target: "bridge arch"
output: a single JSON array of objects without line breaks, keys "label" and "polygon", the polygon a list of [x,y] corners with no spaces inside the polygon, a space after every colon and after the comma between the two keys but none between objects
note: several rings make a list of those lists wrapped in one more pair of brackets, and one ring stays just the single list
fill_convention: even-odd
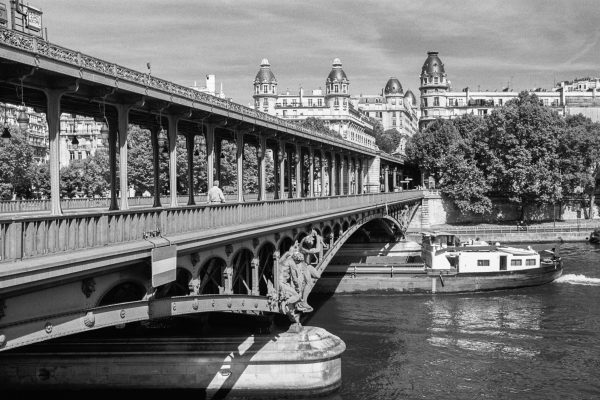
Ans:
[{"label": "bridge arch", "polygon": [[346,220],[344,220],[342,224],[342,229],[345,233],[347,231],[350,225],[348,221]]},{"label": "bridge arch", "polygon": [[141,300],[147,295],[147,289],[144,282],[141,280],[130,278],[126,278],[117,282],[109,289],[105,293],[100,296],[100,299],[97,304],[97,307],[105,306],[122,303],[127,303]]},{"label": "bridge arch", "polygon": [[304,231],[300,231],[296,236],[295,241],[300,242],[310,233],[308,232]]},{"label": "bridge arch", "polygon": [[334,240],[334,244],[341,236],[342,232],[342,228],[340,223],[338,222],[334,224],[332,230],[333,230]]},{"label": "bridge arch", "polygon": [[232,258],[232,262],[230,267],[231,271],[227,273],[228,279],[231,279],[231,289],[234,294],[251,294],[251,289],[253,285],[252,268],[252,261],[254,257],[254,253],[249,249],[244,247],[237,251]]},{"label": "bridge arch", "polygon": [[198,294],[220,294],[220,289],[224,287],[222,279],[223,272],[227,264],[223,258],[217,256],[213,256],[204,262],[200,268],[198,274],[200,285],[198,289]]},{"label": "bridge arch", "polygon": [[[394,218],[388,215],[383,215],[380,213],[369,215],[359,220],[357,220],[355,224],[350,226],[340,234],[340,236],[335,238],[334,242],[330,246],[330,247],[323,257],[317,268],[322,272],[328,265],[335,255],[348,240],[358,231],[370,222],[379,219],[389,221],[395,225],[399,229],[401,228],[401,224]],[[334,227],[334,233],[336,228],[339,227],[338,222]]]},{"label": "bridge arch", "polygon": [[278,247],[280,254],[287,252],[294,242],[292,238],[288,236],[283,236],[280,240]]},{"label": "bridge arch", "polygon": [[155,294],[155,298],[160,298],[178,296],[185,296],[190,294],[190,283],[192,279],[192,273],[186,268],[181,267],[177,267],[176,272],[176,280],[160,287]]},{"label": "bridge arch", "polygon": [[258,287],[259,295],[266,296],[268,292],[268,288],[267,281],[274,282],[274,274],[273,270],[274,262],[273,256],[276,250],[276,245],[268,241],[259,248],[257,252],[259,261],[257,274],[258,278]]}]

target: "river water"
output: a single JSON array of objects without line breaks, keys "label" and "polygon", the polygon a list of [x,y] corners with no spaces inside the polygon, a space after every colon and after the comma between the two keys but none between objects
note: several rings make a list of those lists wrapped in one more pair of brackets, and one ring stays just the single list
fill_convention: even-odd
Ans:
[{"label": "river water", "polygon": [[[321,398],[326,400],[383,399],[600,399],[600,246],[586,243],[564,243],[560,249],[564,264],[564,273],[557,281],[541,286],[501,291],[463,294],[337,295],[324,299],[309,299],[316,309],[306,324],[321,327],[343,339],[348,348],[342,355],[342,386],[336,393]],[[554,246],[533,244],[538,250]],[[191,392],[192,397],[203,398],[200,393]],[[116,392],[120,395],[132,396],[131,392]],[[106,333],[98,331],[101,337],[106,337]],[[64,398],[66,393],[57,392]]]},{"label": "river water", "polygon": [[[556,282],[536,287],[482,293],[460,294],[367,296],[337,295],[324,302],[310,321],[310,325],[319,326],[342,338],[348,347],[342,358],[343,380],[341,390],[325,399],[600,399],[600,246],[586,243],[564,243],[561,248],[564,265],[563,275]],[[532,245],[539,250],[549,245]]]}]

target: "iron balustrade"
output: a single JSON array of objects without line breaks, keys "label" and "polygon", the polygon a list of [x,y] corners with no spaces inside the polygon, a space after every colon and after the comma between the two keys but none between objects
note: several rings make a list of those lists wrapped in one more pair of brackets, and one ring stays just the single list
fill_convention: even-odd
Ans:
[{"label": "iron balustrade", "polygon": [[217,228],[232,228],[239,229],[242,224],[272,224],[287,217],[301,217],[318,214],[326,214],[369,206],[374,206],[424,198],[422,191],[405,191],[403,192],[336,196],[233,203],[222,203],[211,205],[186,206],[108,211],[89,210],[60,216],[42,215],[18,215],[0,219],[0,263],[54,254],[143,240],[144,232],[159,232],[163,236],[173,237],[180,234],[195,233]]},{"label": "iron balustrade", "polygon": [[[28,200],[12,200],[0,201],[0,214],[6,214],[27,212],[40,211],[49,211],[51,202],[50,199],[32,199]],[[101,198],[67,198],[60,201],[62,210],[71,210],[95,208],[108,208],[110,204],[110,198],[103,197]],[[135,196],[137,197],[128,197],[128,205],[131,207],[152,206],[154,202],[154,197]],[[196,203],[202,203],[206,202],[207,197],[206,193],[195,195],[194,198]],[[258,197],[257,193],[244,194],[245,201],[256,201]],[[189,198],[186,194],[178,197],[178,204],[183,205],[187,204]],[[161,196],[161,205],[168,206],[171,200],[169,196]],[[237,194],[225,194],[226,201],[237,201]],[[274,193],[267,193],[267,199],[271,201],[274,197]]]}]

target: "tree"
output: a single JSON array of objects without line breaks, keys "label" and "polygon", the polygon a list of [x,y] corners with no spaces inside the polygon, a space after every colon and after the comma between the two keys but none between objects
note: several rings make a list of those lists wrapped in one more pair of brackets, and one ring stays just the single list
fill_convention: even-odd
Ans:
[{"label": "tree", "polygon": [[396,129],[389,129],[382,132],[376,139],[376,143],[381,150],[387,153],[391,154],[395,152],[399,145],[401,140],[402,136]]},{"label": "tree", "polygon": [[457,152],[461,141],[459,133],[450,120],[437,119],[421,131],[412,136],[408,142],[406,148],[406,152],[407,160],[414,164],[419,165],[432,176],[439,182],[447,166],[446,157]]},{"label": "tree", "polygon": [[466,117],[454,121],[438,119],[408,140],[406,151],[407,158],[414,163],[423,167],[429,174],[433,175],[438,183],[437,187],[454,202],[461,212],[472,212],[482,214],[491,211],[491,201],[488,195],[490,188],[488,181],[483,169],[479,165],[477,154],[471,150],[475,141],[482,135],[484,123],[470,120]]},{"label": "tree", "polygon": [[566,121],[567,128],[559,140],[560,165],[563,181],[563,190],[576,196],[586,196],[588,200],[588,218],[594,218],[595,195],[600,179],[600,123],[594,123],[588,118],[580,114],[573,116],[567,116]]},{"label": "tree", "polygon": [[494,177],[494,190],[505,195],[521,208],[521,219],[523,219],[527,206],[535,204],[552,203],[562,200],[559,163],[557,150],[561,131],[565,126],[564,120],[549,108],[541,105],[539,99],[533,94],[522,92],[517,98],[507,102],[505,106],[498,110],[494,110],[488,119],[488,129],[487,140],[490,172]]},{"label": "tree", "polygon": [[341,139],[343,137],[339,133],[331,129],[327,126],[323,120],[313,117],[309,117],[305,119],[296,122],[299,126],[315,131],[328,136],[336,137]]},{"label": "tree", "polygon": [[34,163],[30,166],[29,173],[31,179],[32,197],[37,198],[50,198],[50,172],[49,165],[44,163],[38,165]]},{"label": "tree", "polygon": [[31,181],[31,174],[33,165],[35,165],[32,147],[28,144],[27,139],[16,126],[10,127],[12,137],[6,144],[0,145],[0,198],[6,200],[12,199],[13,195],[20,197],[27,198],[31,197],[32,192]]}]

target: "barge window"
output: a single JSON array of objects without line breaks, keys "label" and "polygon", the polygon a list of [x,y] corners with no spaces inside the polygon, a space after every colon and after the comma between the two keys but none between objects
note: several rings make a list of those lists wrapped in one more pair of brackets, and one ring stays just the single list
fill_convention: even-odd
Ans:
[{"label": "barge window", "polygon": [[477,266],[490,266],[490,260],[477,260]]},{"label": "barge window", "polygon": [[512,259],[511,262],[511,266],[522,266],[522,260],[520,259]]},{"label": "barge window", "polygon": [[536,259],[526,259],[526,265],[529,266],[535,266],[536,264]]}]

